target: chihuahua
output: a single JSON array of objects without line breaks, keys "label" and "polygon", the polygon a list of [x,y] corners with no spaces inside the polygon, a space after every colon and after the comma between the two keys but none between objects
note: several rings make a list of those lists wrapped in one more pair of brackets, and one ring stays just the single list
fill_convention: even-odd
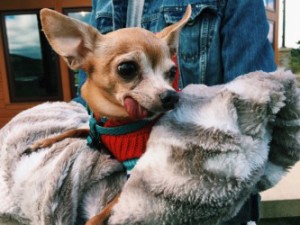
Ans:
[{"label": "chihuahua", "polygon": [[[173,59],[176,54],[180,32],[191,16],[191,8],[189,4],[182,19],[176,23],[155,34],[141,28],[125,28],[103,35],[91,26],[48,9],[41,10],[41,19],[43,30],[51,46],[67,63],[71,69],[83,69],[88,74],[87,79],[81,89],[81,94],[90,109],[97,124],[102,117],[108,118],[111,124],[131,125],[137,121],[147,121],[137,128],[145,127],[147,132],[146,139],[148,138],[152,127],[159,115],[174,108],[179,98],[177,93],[172,86],[176,73],[176,66]],[[36,142],[30,147],[29,153],[40,148],[49,146],[68,137],[84,137],[89,134],[93,138],[99,139],[88,129],[79,129],[68,131],[56,136]],[[146,143],[143,144],[140,154],[121,157],[123,148],[119,146],[117,150],[112,150],[105,140],[101,140],[112,154],[120,161],[139,157],[145,151]],[[117,202],[117,197],[97,216],[91,219],[87,224],[101,224],[108,216],[113,205]],[[133,134],[130,138],[137,135]]]},{"label": "chihuahua", "polygon": [[[179,22],[167,27],[160,32],[155,34],[141,28],[124,28],[104,35],[94,28],[77,20],[68,17],[49,9],[45,9],[41,10],[41,19],[43,30],[49,42],[54,50],[61,55],[71,69],[82,69],[88,73],[87,79],[81,89],[81,94],[96,118],[105,117],[115,120],[128,121],[134,121],[144,119],[152,120],[162,113],[174,108],[178,100],[178,95],[172,86],[176,73],[176,65],[172,59],[176,54],[181,29],[189,20],[191,13],[191,7],[189,4],[183,17]],[[60,140],[69,137],[87,136],[89,132],[88,128],[68,131],[54,137],[39,141],[33,144],[27,152],[31,152],[43,147],[47,147]]]}]

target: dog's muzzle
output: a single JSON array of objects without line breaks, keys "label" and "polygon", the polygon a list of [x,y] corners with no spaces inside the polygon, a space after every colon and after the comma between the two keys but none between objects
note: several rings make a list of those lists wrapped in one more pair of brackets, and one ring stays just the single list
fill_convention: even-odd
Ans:
[{"label": "dog's muzzle", "polygon": [[167,90],[159,95],[162,105],[163,108],[167,110],[169,110],[174,109],[177,102],[179,101],[179,97],[178,93],[172,90]]}]

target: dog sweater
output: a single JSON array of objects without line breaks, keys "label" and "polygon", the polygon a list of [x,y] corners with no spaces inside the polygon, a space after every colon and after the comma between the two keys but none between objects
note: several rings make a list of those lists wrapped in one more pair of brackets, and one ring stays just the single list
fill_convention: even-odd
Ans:
[{"label": "dog sweater", "polygon": [[[155,124],[156,120],[145,122],[144,126],[139,129],[129,133],[117,135],[113,135],[105,134],[101,135],[101,142],[108,148],[111,153],[118,161],[123,162],[129,160],[136,159],[140,158],[145,151],[147,142],[149,138],[150,133],[154,124]],[[125,121],[108,120],[104,125],[104,127],[119,127],[123,125],[130,126],[131,122]]]}]

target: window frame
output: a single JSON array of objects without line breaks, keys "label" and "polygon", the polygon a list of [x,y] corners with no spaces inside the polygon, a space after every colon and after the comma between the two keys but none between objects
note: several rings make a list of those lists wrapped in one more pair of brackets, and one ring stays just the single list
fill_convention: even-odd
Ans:
[{"label": "window frame", "polygon": [[[15,90],[16,88],[14,84],[14,77],[11,66],[12,64],[10,59],[9,50],[9,45],[5,21],[5,16],[14,15],[22,15],[33,14],[37,15],[37,21],[39,30],[41,27],[41,23],[39,13],[40,9],[34,9],[26,10],[19,9],[21,10],[6,10],[0,12],[0,27],[2,31],[3,49],[4,58],[5,64],[6,69],[9,99],[10,103],[20,103],[24,102],[28,103],[33,102],[52,101],[63,100],[63,89],[61,79],[61,75],[58,55],[55,52],[55,70],[57,74],[57,96],[49,96],[27,97],[17,97],[15,94]],[[44,49],[46,38],[39,32],[40,41],[42,56],[42,64],[45,69],[45,59],[43,51]]]}]

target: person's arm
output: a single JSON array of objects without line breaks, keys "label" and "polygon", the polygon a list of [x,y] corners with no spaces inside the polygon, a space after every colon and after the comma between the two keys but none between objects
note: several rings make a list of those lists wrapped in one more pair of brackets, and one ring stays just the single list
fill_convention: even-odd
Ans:
[{"label": "person's arm", "polygon": [[230,81],[239,75],[258,70],[262,70],[268,72],[274,71],[276,68],[273,50],[267,38],[269,29],[269,25],[266,18],[265,8],[262,0],[229,0],[227,3],[223,20],[221,27],[221,31],[222,57],[224,73],[224,82]]}]

